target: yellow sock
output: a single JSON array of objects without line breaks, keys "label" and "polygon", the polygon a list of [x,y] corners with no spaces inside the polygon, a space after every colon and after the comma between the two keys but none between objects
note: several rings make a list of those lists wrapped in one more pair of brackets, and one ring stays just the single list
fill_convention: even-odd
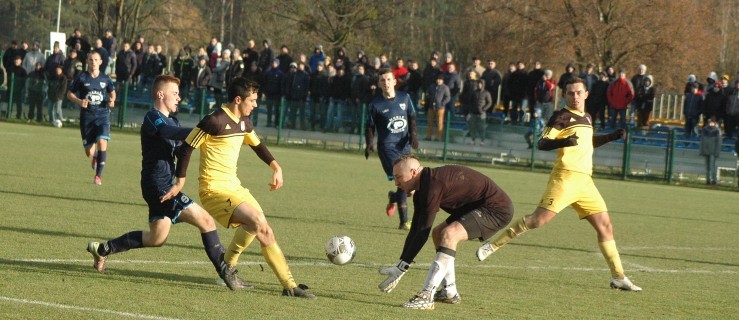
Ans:
[{"label": "yellow sock", "polygon": [[242,228],[240,226],[236,231],[232,240],[228,247],[228,249],[224,255],[224,260],[227,264],[232,265],[236,265],[241,254],[249,245],[254,239],[256,236],[251,234]]},{"label": "yellow sock", "polygon": [[496,250],[498,249],[512,240],[516,237],[524,233],[529,230],[526,225],[524,216],[520,220],[511,224],[510,227],[503,232],[498,234],[498,235],[494,240],[490,242],[494,249]]},{"label": "yellow sock", "polygon": [[290,271],[283,253],[278,244],[273,244],[262,248],[262,253],[266,261],[277,277],[284,289],[292,289],[298,286],[297,285],[294,280]]},{"label": "yellow sock", "polygon": [[620,279],[624,279],[624,273],[619,253],[614,240],[609,240],[611,241],[600,242],[599,245],[601,251],[611,271],[612,277]]}]

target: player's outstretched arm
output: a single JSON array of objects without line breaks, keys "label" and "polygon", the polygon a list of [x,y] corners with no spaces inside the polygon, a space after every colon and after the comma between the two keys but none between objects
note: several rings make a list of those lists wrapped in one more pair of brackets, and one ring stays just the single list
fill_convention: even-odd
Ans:
[{"label": "player's outstretched arm", "polygon": [[617,140],[626,138],[626,132],[624,129],[620,128],[615,131],[615,132],[608,134],[596,136],[593,136],[593,147],[596,148],[601,146],[609,142]]},{"label": "player's outstretched arm", "polygon": [[576,134],[574,134],[566,138],[558,139],[551,139],[543,137],[538,141],[537,146],[538,150],[548,151],[556,149],[565,147],[576,146],[578,137]]}]

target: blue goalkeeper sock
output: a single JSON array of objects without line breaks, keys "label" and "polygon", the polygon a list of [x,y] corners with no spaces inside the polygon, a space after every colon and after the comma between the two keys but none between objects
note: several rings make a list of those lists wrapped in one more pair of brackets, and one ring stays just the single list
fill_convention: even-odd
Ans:
[{"label": "blue goalkeeper sock", "polygon": [[105,165],[106,157],[106,151],[98,151],[96,158],[97,162],[96,172],[96,176],[101,177],[102,177],[102,173]]}]

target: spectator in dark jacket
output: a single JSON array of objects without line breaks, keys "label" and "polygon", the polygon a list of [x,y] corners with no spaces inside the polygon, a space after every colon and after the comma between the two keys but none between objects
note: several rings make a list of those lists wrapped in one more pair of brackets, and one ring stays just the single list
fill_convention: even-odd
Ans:
[{"label": "spectator in dark jacket", "polygon": [[703,111],[704,119],[704,127],[705,125],[705,121],[712,118],[719,124],[724,117],[726,108],[726,104],[727,100],[722,91],[722,86],[720,82],[716,82],[711,86],[708,87],[705,95]]},{"label": "spectator in dark jacket", "polygon": [[63,66],[65,59],[65,57],[59,46],[59,42],[55,42],[53,48],[53,52],[46,60],[44,68],[48,76],[53,76],[56,72],[56,66]]},{"label": "spectator in dark jacket", "polygon": [[290,67],[294,60],[290,53],[289,47],[285,46],[287,45],[282,45],[280,49],[280,54],[276,57],[280,62],[280,67],[283,72],[283,73],[288,74],[290,71]]},{"label": "spectator in dark jacket", "polygon": [[541,62],[537,61],[534,64],[534,69],[528,72],[527,76],[527,80],[526,95],[528,102],[528,109],[532,117],[533,115],[533,110],[537,104],[535,93],[535,89],[543,77],[544,73]]},{"label": "spectator in dark jacket", "polygon": [[683,114],[685,118],[685,137],[688,138],[692,136],[703,111],[703,96],[699,90],[699,86],[697,82],[693,82],[690,89],[690,92],[685,95],[683,106]]},{"label": "spectator in dark jacket", "polygon": [[[7,101],[10,109],[13,103],[17,105],[16,112],[16,119],[20,119],[23,115],[23,97],[25,90],[25,85],[28,74],[22,66],[22,60],[21,56],[16,56],[11,66],[6,70],[8,81],[8,89],[13,88],[12,93],[13,99],[11,102],[10,99],[11,93],[6,94],[6,103]],[[8,117],[10,117],[10,113],[8,113]]]},{"label": "spectator in dark jacket", "polygon": [[324,128],[325,131],[336,132],[342,127],[343,123],[344,114],[346,110],[351,91],[351,78],[346,73],[345,69],[341,68],[336,68],[336,74],[330,82],[330,97],[329,106],[327,112],[327,118],[326,125]]},{"label": "spectator in dark jacket", "polygon": [[[323,51],[323,46],[319,44],[314,48],[314,52],[313,53],[309,59],[309,63],[311,70],[317,70],[317,68],[319,64],[323,64],[326,58],[326,56]],[[325,66],[323,69],[325,70]]]},{"label": "spectator in dark jacket", "polygon": [[711,117],[706,120],[701,132],[700,155],[705,158],[706,170],[706,185],[717,185],[717,170],[716,161],[720,154],[721,148],[721,132],[714,118]]},{"label": "spectator in dark jacket", "polygon": [[[534,95],[535,97],[536,107],[532,109],[540,109],[539,115],[542,120],[546,122],[553,115],[554,109],[554,100],[556,89],[556,84],[552,78],[553,72],[547,68],[536,86]],[[533,120],[533,113],[531,118]]]},{"label": "spectator in dark jacket", "polygon": [[256,63],[258,68],[259,56],[259,54],[256,49],[256,45],[254,40],[249,38],[248,42],[247,47],[243,52],[243,58],[245,63],[249,68],[247,69],[251,69],[252,62]]},{"label": "spectator in dark jacket", "polygon": [[729,88],[727,98],[725,124],[724,123],[725,131],[725,137],[731,139],[736,132],[737,126],[739,126],[739,79],[733,82],[733,88]]},{"label": "spectator in dark jacket", "polygon": [[[608,106],[607,94],[609,83],[608,75],[604,72],[600,74],[600,79],[596,81],[586,100],[586,110],[591,116],[594,128],[596,119],[599,120],[599,128],[603,131],[606,127],[605,115],[607,104]],[[545,121],[549,121],[545,117]]]},{"label": "spectator in dark jacket", "polygon": [[[566,69],[564,74],[561,75],[557,84],[560,90],[560,92],[564,93],[565,92],[566,82],[574,77],[575,77],[575,68],[574,64],[570,63],[566,65]],[[562,98],[559,107],[564,107],[566,104],[566,99]],[[544,120],[547,121],[549,120]]]},{"label": "spectator in dark jacket", "polygon": [[648,128],[650,116],[653,109],[653,105],[655,94],[655,89],[653,85],[653,79],[651,75],[646,75],[641,83],[640,87],[636,88],[635,99],[637,122],[637,126],[643,128]]},{"label": "spectator in dark jacket", "polygon": [[265,78],[264,93],[266,97],[268,127],[275,126],[276,128],[279,124],[280,114],[280,101],[283,95],[282,89],[285,75],[279,67],[280,62],[276,59],[272,59],[272,65],[266,69]]},{"label": "spectator in dark jacket", "polygon": [[420,72],[418,62],[412,60],[408,60],[409,71],[406,84],[407,86],[407,91],[415,108],[418,109],[419,105],[419,99],[420,91],[422,87],[423,83],[423,77]]},{"label": "spectator in dark jacket", "polygon": [[509,92],[511,101],[510,114],[512,124],[517,124],[523,120],[526,110],[528,101],[527,100],[526,93],[528,82],[527,77],[527,73],[525,69],[525,64],[519,60],[516,67],[516,71],[510,76],[510,87]]},{"label": "spectator in dark jacket", "polygon": [[[131,83],[134,76],[138,67],[137,58],[135,52],[131,49],[131,45],[128,41],[124,41],[122,50],[118,54],[116,62],[116,73],[117,83],[127,82]],[[122,90],[119,92],[123,92]]]},{"label": "spectator in dark jacket", "polygon": [[299,70],[297,63],[293,62],[289,64],[289,70],[283,82],[283,92],[288,102],[288,117],[287,128],[294,129],[298,128],[298,123],[301,130],[305,130],[305,103],[309,92],[310,78],[306,73]]},{"label": "spectator in dark jacket", "polygon": [[370,102],[371,97],[371,87],[370,78],[365,73],[365,66],[362,64],[357,64],[356,67],[357,74],[353,76],[351,87],[351,111],[350,118],[352,119],[351,124],[351,133],[358,133],[360,125],[363,104]]},{"label": "spectator in dark jacket", "polygon": [[195,110],[200,110],[200,107],[207,108],[204,99],[206,98],[205,93],[210,82],[212,74],[209,66],[208,65],[208,57],[205,55],[201,55],[198,60],[198,64],[193,70],[193,74],[191,75],[194,81],[195,91]]},{"label": "spectator in dark jacket", "polygon": [[443,73],[444,79],[444,84],[449,88],[451,100],[446,104],[446,112],[453,112],[457,111],[456,106],[457,101],[462,89],[462,81],[457,71],[457,65],[453,63],[447,64],[447,71]]},{"label": "spectator in dark jacket", "polygon": [[477,138],[480,138],[480,146],[484,146],[485,134],[485,121],[488,110],[492,107],[492,99],[489,93],[485,90],[483,81],[479,80],[475,80],[468,85],[473,86],[472,94],[469,98],[469,108],[465,112],[465,116],[468,123],[471,140],[469,144],[474,145]]},{"label": "spectator in dark jacket", "polygon": [[272,66],[272,63],[275,58],[275,54],[270,40],[266,39],[262,41],[263,46],[263,50],[259,54],[258,61],[258,65],[261,71],[266,74]]},{"label": "spectator in dark jacket", "polygon": [[441,71],[438,65],[438,61],[432,57],[427,63],[423,71],[422,77],[423,81],[422,86],[423,89],[427,89],[433,84],[434,84],[437,78],[441,73]]},{"label": "spectator in dark jacket", "polygon": [[436,128],[436,139],[441,140],[442,132],[443,134],[445,109],[451,99],[451,94],[448,86],[444,84],[444,75],[439,75],[434,83],[429,87],[426,99],[427,127],[426,140],[432,140],[432,135],[434,132],[434,125]]},{"label": "spectator in dark jacket", "polygon": [[39,123],[43,121],[43,112],[44,88],[46,77],[46,73],[41,62],[36,62],[35,69],[28,77],[28,81],[27,85],[28,91],[28,103],[29,105],[28,120],[34,120]]},{"label": "spectator in dark jacket", "polygon": [[324,128],[329,96],[329,76],[322,61],[316,65],[315,71],[312,75],[310,83],[311,115],[311,130],[316,130],[316,128]]},{"label": "spectator in dark jacket", "polygon": [[500,72],[496,68],[496,62],[493,60],[489,60],[488,65],[486,69],[483,73],[481,78],[485,84],[485,88],[490,94],[494,105],[498,103],[499,88],[501,84],[502,80],[502,76]]},{"label": "spectator in dark jacket", "polygon": [[509,63],[508,70],[503,76],[501,84],[502,84],[501,97],[503,103],[505,120],[507,121],[511,121],[510,111],[511,101],[511,86],[512,88],[511,78],[512,74],[516,72],[516,63]]},{"label": "spectator in dark jacket", "polygon": [[180,50],[177,59],[174,60],[173,65],[174,76],[181,80],[180,81],[179,89],[180,93],[180,96],[184,103],[188,103],[189,99],[189,95],[190,85],[192,79],[191,75],[194,69],[194,63],[185,50]]},{"label": "spectator in dark jacket", "polygon": [[244,75],[246,71],[246,65],[244,60],[239,49],[235,49],[233,52],[233,58],[229,67],[226,73],[226,87],[235,79]]},{"label": "spectator in dark jacket", "polygon": [[62,110],[62,103],[64,99],[69,82],[63,73],[63,66],[59,65],[55,67],[55,71],[53,75],[49,76],[48,81],[47,97],[49,113],[49,119],[52,123],[57,120],[64,121]]}]

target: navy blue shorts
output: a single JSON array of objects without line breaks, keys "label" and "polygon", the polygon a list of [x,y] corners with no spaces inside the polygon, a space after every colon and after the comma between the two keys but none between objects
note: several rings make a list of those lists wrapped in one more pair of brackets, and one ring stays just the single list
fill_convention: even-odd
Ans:
[{"label": "navy blue shorts", "polygon": [[393,162],[397,159],[402,155],[406,154],[410,154],[410,145],[405,144],[407,145],[402,149],[391,147],[378,147],[378,153],[383,169],[385,172],[389,181],[393,181]]},{"label": "navy blue shorts", "polygon": [[110,140],[110,111],[98,111],[96,112],[82,111],[80,115],[80,129],[83,146],[88,147],[97,142],[98,139]]},{"label": "navy blue shorts", "polygon": [[169,218],[173,224],[180,222],[178,219],[181,212],[195,202],[185,194],[181,192],[171,199],[161,203],[159,197],[167,192],[170,188],[166,188],[158,193],[148,192],[144,192],[144,198],[148,205],[149,209],[149,223],[166,218]]}]

